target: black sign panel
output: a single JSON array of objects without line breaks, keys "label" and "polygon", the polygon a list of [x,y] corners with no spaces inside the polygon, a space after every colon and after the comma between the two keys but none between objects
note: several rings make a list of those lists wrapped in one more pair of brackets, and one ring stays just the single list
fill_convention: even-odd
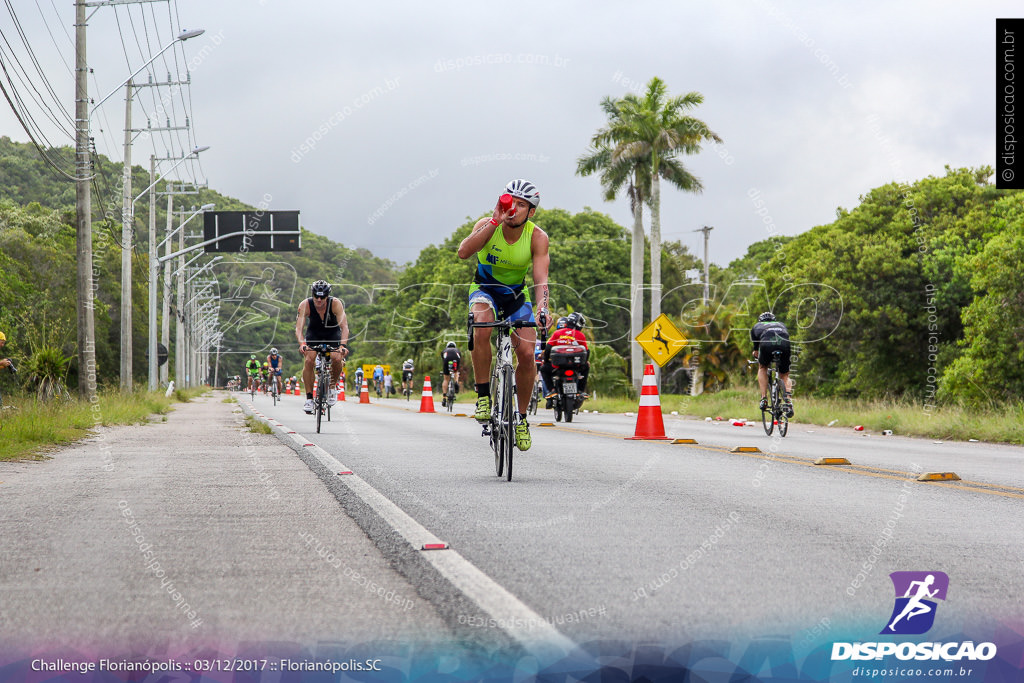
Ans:
[{"label": "black sign panel", "polygon": [[205,247],[206,253],[221,253],[276,252],[299,251],[301,247],[301,237],[299,225],[299,211],[276,211],[254,210],[252,211],[212,211],[204,213],[204,241],[217,240]]}]

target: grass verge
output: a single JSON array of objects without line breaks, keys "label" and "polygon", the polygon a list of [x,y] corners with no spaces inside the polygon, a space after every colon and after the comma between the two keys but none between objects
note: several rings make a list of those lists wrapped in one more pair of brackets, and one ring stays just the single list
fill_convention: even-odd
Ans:
[{"label": "grass verge", "polygon": [[272,428],[264,422],[252,416],[247,416],[245,420],[250,432],[262,434],[272,434],[273,432]]},{"label": "grass verge", "polygon": [[206,392],[203,388],[177,390],[171,398],[165,397],[163,392],[139,392],[124,395],[117,389],[101,392],[95,405],[80,399],[64,402],[40,403],[29,397],[5,396],[5,404],[14,405],[16,409],[4,409],[0,415],[0,461],[20,459],[43,459],[47,450],[82,439],[95,427],[146,423],[153,414],[164,415],[170,411],[173,403],[189,400]]},{"label": "grass verge", "polygon": [[[793,423],[805,425],[828,425],[851,428],[860,425],[870,431],[892,430],[895,435],[923,437],[946,440],[963,440],[976,439],[980,441],[1024,444],[1024,403],[979,409],[968,409],[961,406],[937,406],[926,410],[921,402],[885,400],[820,399],[798,396],[793,400],[796,413]],[[756,403],[756,389],[744,390],[730,390],[694,397],[675,395],[661,395],[662,413],[677,411],[682,415],[700,418],[711,417],[761,419]],[[586,402],[586,408],[603,412],[637,412],[637,400],[602,398]]]}]

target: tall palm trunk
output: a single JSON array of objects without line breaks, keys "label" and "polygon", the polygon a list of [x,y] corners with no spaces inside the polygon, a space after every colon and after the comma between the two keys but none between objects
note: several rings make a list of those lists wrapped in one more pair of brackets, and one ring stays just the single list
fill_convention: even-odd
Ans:
[{"label": "tall palm trunk", "polygon": [[[650,317],[653,322],[661,313],[662,284],[661,279],[661,251],[660,228],[660,186],[658,170],[658,155],[656,151],[652,155],[653,162],[652,173],[651,202],[651,236],[650,240],[651,260],[651,298]],[[660,367],[655,366],[655,377],[660,389],[660,380],[661,376]]]},{"label": "tall palm trunk", "polygon": [[636,189],[632,206],[634,219],[631,244],[630,281],[630,288],[631,336],[630,340],[631,356],[631,377],[635,389],[638,395],[641,389],[643,372],[643,352],[639,343],[634,341],[643,329],[643,308],[644,234],[642,220],[642,212],[643,202],[638,189]]}]

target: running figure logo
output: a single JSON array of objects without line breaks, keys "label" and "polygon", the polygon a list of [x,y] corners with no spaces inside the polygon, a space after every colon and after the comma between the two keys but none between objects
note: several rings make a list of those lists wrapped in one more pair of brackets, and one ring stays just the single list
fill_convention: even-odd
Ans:
[{"label": "running figure logo", "polygon": [[891,572],[890,577],[893,583],[896,597],[893,611],[887,626],[879,633],[910,635],[926,633],[933,626],[937,604],[936,599],[945,601],[949,582],[948,574],[939,571],[919,572],[909,571]]},{"label": "running figure logo", "polygon": [[670,349],[669,348],[668,341],[662,337],[661,332],[661,325],[657,325],[655,334],[652,337],[653,340],[658,341],[665,347],[665,353],[668,353]]}]

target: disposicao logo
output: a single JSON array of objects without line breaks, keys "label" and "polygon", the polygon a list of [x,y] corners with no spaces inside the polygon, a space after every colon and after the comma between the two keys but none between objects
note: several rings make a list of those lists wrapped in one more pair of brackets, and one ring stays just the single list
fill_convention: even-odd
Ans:
[{"label": "disposicao logo", "polygon": [[[895,603],[891,614],[881,635],[920,635],[930,630],[934,623],[938,602],[946,599],[949,583],[949,575],[939,571],[900,571],[889,574],[895,590]],[[989,660],[996,656],[997,648],[993,643],[985,642],[976,645],[971,641],[959,642],[900,642],[839,642],[833,643],[831,660],[879,660],[886,656],[895,656],[901,660],[942,660],[946,661],[967,660]]]},{"label": "disposicao logo", "polygon": [[936,614],[937,600],[945,600],[949,583],[949,575],[939,571],[920,572],[910,571],[900,571],[889,574],[895,589],[895,604],[887,626],[879,634],[893,634],[910,635],[923,634],[932,628]]}]

